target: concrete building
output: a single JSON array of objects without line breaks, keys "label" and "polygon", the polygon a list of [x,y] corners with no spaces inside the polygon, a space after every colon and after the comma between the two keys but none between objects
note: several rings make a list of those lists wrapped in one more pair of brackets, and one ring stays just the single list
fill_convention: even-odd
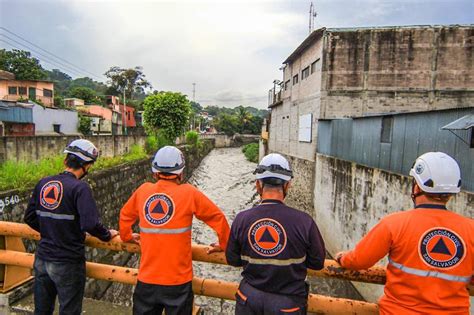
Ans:
[{"label": "concrete building", "polygon": [[68,135],[79,135],[78,129],[79,120],[77,111],[73,110],[54,108],[46,107],[32,102],[33,106],[32,108],[33,114],[33,122],[35,125],[35,135],[55,135],[59,134]]},{"label": "concrete building", "polygon": [[70,107],[83,106],[85,105],[84,100],[76,98],[65,98],[64,101],[65,106]]},{"label": "concrete building", "polygon": [[469,41],[472,36],[474,26],[448,26],[444,27],[415,26],[411,27],[393,27],[342,29],[318,29],[305,39],[301,44],[284,62],[283,77],[278,90],[272,88],[269,106],[272,110],[271,119],[274,131],[269,138],[271,148],[306,159],[314,160],[317,138],[317,120],[322,119],[362,116],[385,113],[412,112],[467,107],[474,105],[474,79],[472,60],[472,46]]},{"label": "concrete building", "polygon": [[[417,156],[428,151],[441,150],[453,156],[459,161],[464,179],[463,191],[448,204],[452,210],[468,217],[474,217],[474,175],[473,171],[474,149],[470,147],[473,135],[472,127],[454,135],[440,128],[467,115],[472,115],[474,107],[474,48],[472,41],[474,26],[408,26],[396,27],[333,29],[322,28],[311,33],[283,63],[283,79],[275,81],[269,96],[270,119],[267,126],[268,140],[265,152],[278,152],[288,156],[294,172],[293,188],[288,197],[288,203],[310,213],[317,221],[331,254],[351,248],[386,214],[412,207],[410,196],[411,180],[407,175],[409,168]],[[381,287],[354,283],[364,297],[375,302],[382,292]]]},{"label": "concrete building", "polygon": [[113,109],[99,105],[85,105],[76,107],[78,111],[92,118],[93,117],[91,124],[91,130],[94,135],[122,135],[122,118],[121,113],[113,110]]},{"label": "concrete building", "polygon": [[0,101],[0,137],[9,136],[31,136],[35,134],[35,126],[33,122],[32,106],[29,104],[25,104],[16,102],[8,101]]},{"label": "concrete building", "polygon": [[48,107],[54,107],[54,85],[52,81],[40,80],[16,80],[14,74],[4,71],[0,71],[0,100],[14,101],[21,100],[28,101],[26,100],[38,101]]}]

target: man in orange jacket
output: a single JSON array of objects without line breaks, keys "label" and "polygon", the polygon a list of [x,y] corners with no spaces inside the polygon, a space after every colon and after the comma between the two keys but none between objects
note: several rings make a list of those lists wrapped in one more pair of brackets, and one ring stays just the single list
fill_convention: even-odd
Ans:
[{"label": "man in orange jacket", "polygon": [[[192,313],[193,302],[192,281],[193,276],[192,265],[191,236],[192,221],[194,216],[203,221],[216,231],[219,239],[219,245],[212,245],[208,253],[226,250],[230,229],[226,219],[221,210],[202,193],[190,184],[181,184],[185,162],[181,151],[171,146],[165,146],[157,152],[153,161],[152,170],[157,183],[145,183],[136,190],[121,210],[120,217],[120,234],[123,241],[140,243],[141,249],[141,256],[138,277],[138,282],[133,295],[133,311],[134,315],[161,314],[164,308],[167,315],[183,315]],[[140,234],[132,233],[132,225],[139,219]]]},{"label": "man in orange jacket", "polygon": [[446,210],[446,204],[453,195],[460,192],[461,180],[459,166],[453,158],[442,152],[430,152],[419,156],[409,174],[414,177],[412,192],[415,209],[386,216],[358,243],[355,249],[349,252],[337,254],[336,258],[342,267],[355,270],[367,269],[388,254],[387,281],[379,305],[381,314],[469,314],[469,294],[467,288],[474,273],[474,220]]}]

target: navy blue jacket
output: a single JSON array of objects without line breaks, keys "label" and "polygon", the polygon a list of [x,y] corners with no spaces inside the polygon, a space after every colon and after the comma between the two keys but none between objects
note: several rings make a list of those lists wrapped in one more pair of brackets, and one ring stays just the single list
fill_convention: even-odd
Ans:
[{"label": "navy blue jacket", "polygon": [[87,183],[77,179],[72,173],[65,172],[61,174],[41,179],[35,188],[25,213],[24,221],[32,228],[39,232],[41,236],[36,253],[38,257],[44,260],[58,262],[79,262],[85,260],[85,250],[84,246],[85,231],[103,241],[109,241],[111,237],[110,232],[100,223],[97,207],[90,188]]},{"label": "navy blue jacket", "polygon": [[226,251],[226,257],[229,264],[235,266],[243,266],[242,276],[247,283],[262,291],[286,295],[303,296],[307,295],[305,280],[307,273],[307,268],[318,270],[324,268],[325,252],[324,243],[317,226],[313,219],[307,214],[287,206],[277,200],[264,200],[261,204],[240,213],[236,217],[232,225],[230,238]]}]

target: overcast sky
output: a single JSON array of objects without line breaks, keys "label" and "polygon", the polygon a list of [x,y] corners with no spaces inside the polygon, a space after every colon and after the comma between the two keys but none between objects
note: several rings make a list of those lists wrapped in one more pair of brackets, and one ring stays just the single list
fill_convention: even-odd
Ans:
[{"label": "overcast sky", "polygon": [[[235,106],[248,105],[263,108],[267,107],[267,93],[274,79],[281,79],[279,68],[282,62],[308,34],[308,13],[310,1],[224,1],[188,1],[116,0],[112,1],[70,0],[65,1],[39,0],[0,0],[0,25],[77,66],[83,70],[70,71],[53,58],[47,59],[33,51],[47,69],[58,68],[74,77],[94,74],[106,81],[102,75],[110,66],[131,67],[140,65],[156,90],[180,91],[192,98],[192,83],[196,82],[196,100],[203,105]],[[317,12],[316,27],[346,27],[392,25],[449,24],[474,24],[474,0],[392,0],[388,1],[372,0],[319,0],[314,2]],[[45,52],[28,44],[0,29],[0,48],[25,48],[22,43],[47,56]]]}]

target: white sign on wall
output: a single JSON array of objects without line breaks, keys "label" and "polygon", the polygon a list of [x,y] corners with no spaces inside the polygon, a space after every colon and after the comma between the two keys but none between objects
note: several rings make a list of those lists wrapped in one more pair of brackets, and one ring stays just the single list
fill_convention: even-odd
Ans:
[{"label": "white sign on wall", "polygon": [[312,138],[312,114],[310,113],[311,114],[300,115],[299,118],[299,124],[298,141],[303,142],[311,142]]}]

